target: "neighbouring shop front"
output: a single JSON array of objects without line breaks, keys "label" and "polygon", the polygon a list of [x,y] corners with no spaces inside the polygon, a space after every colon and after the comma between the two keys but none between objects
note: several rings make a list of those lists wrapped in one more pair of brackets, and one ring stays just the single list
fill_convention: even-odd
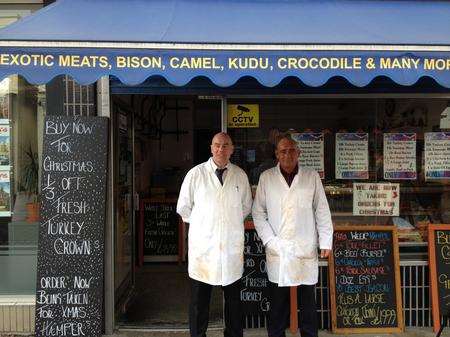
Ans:
[{"label": "neighbouring shop front", "polygon": [[[0,31],[0,163],[0,231],[4,275],[0,281],[0,294],[29,310],[28,331],[32,331],[37,308],[38,324],[59,314],[75,324],[75,329],[99,329],[110,335],[114,329],[186,329],[189,294],[186,254],[187,231],[174,210],[182,180],[188,169],[208,159],[211,136],[222,130],[229,133],[236,147],[231,160],[246,171],[254,193],[261,173],[276,164],[274,153],[276,137],[289,132],[301,149],[300,165],[316,169],[322,178],[336,229],[351,226],[388,226],[397,230],[403,319],[405,326],[432,326],[428,256],[428,225],[450,223],[450,42],[444,33],[450,6],[439,1],[394,3],[382,1],[314,5],[310,3],[224,3],[221,12],[210,2],[192,1],[116,3],[62,0],[29,18]],[[248,217],[246,221],[245,270],[241,297],[245,304],[245,327],[250,328],[265,327],[267,303],[264,252]],[[317,288],[318,315],[322,330],[332,328],[328,261],[322,260]],[[393,23],[400,11],[411,17],[433,15],[436,29],[425,35],[429,23]],[[222,292],[216,290],[211,303],[211,327],[222,327]],[[95,220],[88,219],[89,211],[74,215],[65,209],[81,199],[87,202],[79,207],[95,205]],[[92,272],[92,293],[89,287],[89,279],[58,268],[68,263],[75,270]],[[58,299],[69,278],[79,297]],[[93,18],[99,12],[126,27],[118,29]],[[89,251],[104,268],[78,256],[77,251]],[[42,310],[46,305],[63,305],[69,309],[60,313]],[[64,161],[77,168],[77,175],[65,176]],[[201,30],[197,24],[200,10],[211,12],[211,18],[203,18]],[[273,23],[274,31],[261,27],[262,17]],[[343,11],[355,21],[351,25],[336,14]],[[52,254],[57,257],[48,263],[36,263],[37,254],[42,261]],[[33,213],[31,204],[42,203],[41,214]],[[64,151],[64,137],[73,141]],[[68,237],[73,245],[59,246]],[[0,331],[15,331],[11,324]],[[330,24],[336,25],[336,32],[330,33]],[[93,303],[104,308],[93,310]],[[54,216],[62,220],[53,225]],[[89,240],[100,242],[87,246]]]}]

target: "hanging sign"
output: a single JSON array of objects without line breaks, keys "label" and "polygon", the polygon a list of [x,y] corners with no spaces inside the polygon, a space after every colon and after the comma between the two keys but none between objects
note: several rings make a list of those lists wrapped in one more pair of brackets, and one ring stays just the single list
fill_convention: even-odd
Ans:
[{"label": "hanging sign", "polygon": [[228,105],[228,128],[259,128],[259,104],[234,104],[232,105]]},{"label": "hanging sign", "polygon": [[324,179],[324,137],[323,133],[292,133],[291,136],[297,143],[300,150],[299,166],[313,169],[318,173],[321,179]]},{"label": "hanging sign", "polygon": [[384,160],[384,179],[388,180],[393,179],[412,180],[417,178],[416,165],[416,133],[388,133],[384,135],[384,148],[383,152]]},{"label": "hanging sign", "polygon": [[450,179],[450,132],[430,132],[425,134],[425,179]]},{"label": "hanging sign", "polygon": [[336,170],[336,179],[368,179],[368,168],[369,164],[368,159],[368,133],[336,133],[336,165],[335,163]]},{"label": "hanging sign", "polygon": [[354,183],[353,188],[353,215],[368,216],[399,216],[399,201],[400,197],[399,184],[387,183]]}]

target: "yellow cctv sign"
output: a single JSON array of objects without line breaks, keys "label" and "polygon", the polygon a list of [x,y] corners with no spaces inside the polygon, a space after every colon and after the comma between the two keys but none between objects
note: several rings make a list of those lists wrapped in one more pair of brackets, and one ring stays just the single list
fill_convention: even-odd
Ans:
[{"label": "yellow cctv sign", "polygon": [[228,128],[259,128],[259,104],[237,104],[235,105],[228,105]]}]

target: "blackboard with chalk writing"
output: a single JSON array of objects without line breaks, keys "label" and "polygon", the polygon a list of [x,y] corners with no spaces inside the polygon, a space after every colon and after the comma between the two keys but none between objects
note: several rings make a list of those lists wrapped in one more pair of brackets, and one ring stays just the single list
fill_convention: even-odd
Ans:
[{"label": "blackboard with chalk writing", "polygon": [[246,229],[245,234],[244,259],[244,273],[242,279],[242,285],[240,297],[244,315],[266,315],[270,307],[268,292],[268,279],[266,271],[266,263],[264,246],[255,229]]},{"label": "blackboard with chalk writing", "polygon": [[40,221],[37,272],[35,336],[101,336],[103,328],[103,290],[104,240],[108,139],[108,119],[103,117],[81,117],[49,116],[44,120],[42,164],[41,168]]},{"label": "blackboard with chalk writing", "polygon": [[332,324],[333,331],[340,333],[363,332],[369,333],[374,332],[402,332],[404,327],[401,302],[398,245],[396,229],[390,226],[350,226],[335,228],[333,242],[333,251],[329,261]]},{"label": "blackboard with chalk writing", "polygon": [[150,199],[142,199],[140,209],[140,218],[143,230],[143,248],[144,260],[148,262],[165,261],[176,260],[179,252],[179,227],[180,219],[176,211],[176,202],[168,200],[157,201]]},{"label": "blackboard with chalk writing", "polygon": [[428,230],[428,240],[430,277],[432,310],[433,316],[433,327],[435,331],[439,330],[442,316],[450,316],[450,224],[430,224]]}]

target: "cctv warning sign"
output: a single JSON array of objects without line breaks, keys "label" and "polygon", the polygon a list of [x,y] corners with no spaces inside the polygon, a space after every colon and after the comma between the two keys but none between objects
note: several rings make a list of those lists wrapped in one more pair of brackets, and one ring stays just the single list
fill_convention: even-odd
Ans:
[{"label": "cctv warning sign", "polygon": [[228,105],[228,128],[259,128],[259,104],[234,104],[232,105]]}]

